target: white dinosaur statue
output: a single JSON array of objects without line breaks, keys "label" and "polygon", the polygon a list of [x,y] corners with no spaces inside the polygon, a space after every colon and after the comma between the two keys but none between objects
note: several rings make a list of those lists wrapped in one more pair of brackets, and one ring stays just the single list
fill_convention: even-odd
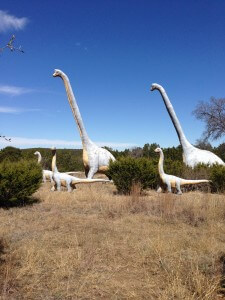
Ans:
[{"label": "white dinosaur statue", "polygon": [[66,187],[68,192],[70,192],[74,189],[76,189],[76,184],[86,183],[103,182],[110,182],[109,180],[101,179],[90,179],[86,178],[82,179],[74,176],[72,176],[66,173],[61,173],[57,171],[56,164],[56,149],[54,148],[52,148],[52,153],[53,155],[52,160],[52,164],[53,180],[55,184],[54,189],[54,190],[61,191],[61,186],[62,186]]},{"label": "white dinosaur statue", "polygon": [[53,76],[56,77],[61,77],[64,83],[68,99],[73,115],[78,127],[83,147],[83,161],[85,172],[86,177],[90,179],[93,178],[94,174],[98,172],[101,173],[105,173],[108,169],[110,160],[114,161],[115,159],[113,155],[107,150],[98,146],[90,140],[87,133],[83,123],[77,103],[71,87],[70,82],[66,74],[61,71],[62,70],[55,69]]},{"label": "white dinosaur statue", "polygon": [[188,180],[184,179],[171,175],[166,174],[164,171],[163,164],[164,160],[164,156],[163,152],[161,148],[157,148],[153,151],[158,152],[160,156],[158,164],[158,169],[161,181],[161,185],[157,192],[162,192],[160,191],[165,190],[165,187],[171,194],[171,188],[176,188],[177,190],[177,194],[181,195],[182,194],[181,189],[180,187],[184,185],[206,183],[211,182],[208,180]]},{"label": "white dinosaur statue", "polygon": [[218,156],[213,153],[209,151],[200,149],[195,147],[189,143],[189,142],[185,136],[179,121],[176,115],[172,105],[164,89],[161,85],[154,83],[153,83],[151,87],[151,91],[158,90],[159,90],[171,119],[175,128],[180,142],[183,149],[183,162],[188,166],[194,168],[197,164],[201,163],[210,165],[211,166],[214,164],[224,165],[225,167],[225,163]]},{"label": "white dinosaur statue", "polygon": [[[42,170],[43,183],[44,181],[45,183],[48,179],[52,184],[53,182],[53,172],[49,170]],[[33,154],[38,156],[38,164],[41,164],[42,158],[41,153],[38,151],[37,151]],[[57,167],[56,168],[56,172],[58,172]]]}]

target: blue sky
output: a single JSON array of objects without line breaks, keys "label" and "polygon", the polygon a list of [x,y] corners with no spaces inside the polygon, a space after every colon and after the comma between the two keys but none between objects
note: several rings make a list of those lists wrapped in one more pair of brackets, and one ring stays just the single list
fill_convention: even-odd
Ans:
[{"label": "blue sky", "polygon": [[[193,116],[192,112],[200,100],[208,101],[210,97],[225,97],[225,1],[191,0],[159,1],[117,0],[76,0],[64,1],[54,0],[42,1],[2,1],[0,8],[0,47],[7,43],[12,34],[16,35],[15,45],[22,45],[26,53],[4,51],[0,57],[0,133],[12,138],[11,144],[1,141],[0,147],[11,145],[23,148],[40,146],[47,147],[54,145],[61,148],[80,148],[80,137],[70,109],[61,78],[52,78],[55,67],[66,73],[70,79],[87,131],[91,139],[100,144],[122,149],[126,147],[139,146],[155,142],[163,147],[177,146],[179,142],[174,128],[159,93],[150,91],[150,85],[154,82],[164,86],[173,105],[187,138],[193,143],[200,138],[205,125]],[[214,145],[224,141],[219,139]]]}]

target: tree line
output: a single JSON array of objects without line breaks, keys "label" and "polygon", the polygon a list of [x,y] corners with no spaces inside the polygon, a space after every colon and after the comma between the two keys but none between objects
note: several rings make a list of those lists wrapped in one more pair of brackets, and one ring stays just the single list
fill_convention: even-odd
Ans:
[{"label": "tree line", "polygon": [[[34,154],[35,151],[39,151],[42,156],[42,168],[51,170],[51,166],[52,154],[50,149],[46,148],[37,148],[21,149],[9,146],[0,151],[0,163],[6,160],[15,162],[22,159],[26,160],[30,160],[37,161],[37,158]],[[82,149],[57,149],[57,164],[59,171],[63,172],[68,171],[84,171],[82,157]],[[151,160],[158,161],[158,155],[154,151],[155,148],[159,147],[159,145],[155,143],[147,143],[142,147],[135,147],[131,149],[126,149],[122,151],[116,150],[111,149],[113,148],[105,147],[108,150],[114,155],[117,160],[122,157],[141,158],[145,158]],[[176,147],[172,147],[162,148],[165,156],[166,160],[171,161],[175,161],[182,162],[182,149],[180,145]],[[216,147],[211,146],[211,144],[201,141],[196,145],[196,146],[202,149],[210,150],[220,157],[225,162],[225,142]]]},{"label": "tree line", "polygon": [[[105,148],[111,152],[115,157],[117,159],[122,156],[125,157],[140,158],[142,157],[150,159],[158,159],[158,155],[153,151],[158,147],[160,147],[160,145],[156,143],[147,143],[142,147],[135,147],[131,149],[125,149],[124,151],[114,150],[112,148],[106,147]],[[198,140],[195,146],[201,149],[207,150],[212,152],[219,156],[224,162],[225,160],[225,143],[222,143],[216,147],[214,147],[208,142],[204,140]],[[162,148],[165,156],[165,158],[178,161],[183,161],[182,156],[182,148],[180,145],[176,147],[170,147]]]}]

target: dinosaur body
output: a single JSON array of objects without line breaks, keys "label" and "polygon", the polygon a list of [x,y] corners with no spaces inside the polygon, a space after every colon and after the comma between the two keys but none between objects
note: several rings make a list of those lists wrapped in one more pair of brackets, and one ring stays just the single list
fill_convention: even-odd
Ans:
[{"label": "dinosaur body", "polygon": [[179,121],[174,110],[172,105],[163,87],[155,83],[151,85],[151,91],[155,90],[155,89],[159,90],[165,104],[167,110],[172,121],[176,131],[183,150],[183,162],[188,166],[194,168],[197,164],[202,163],[211,166],[214,164],[225,165],[225,163],[218,156],[213,153],[209,151],[200,149],[195,147],[189,143],[189,142],[185,136]]},{"label": "dinosaur body", "polygon": [[109,180],[99,179],[89,179],[85,178],[83,179],[73,176],[70,175],[66,173],[61,173],[57,171],[56,166],[56,150],[54,147],[52,150],[53,156],[52,160],[52,164],[53,180],[55,184],[55,189],[53,190],[61,191],[61,186],[62,186],[66,187],[68,192],[70,192],[74,189],[76,189],[76,184],[86,183],[103,182],[109,182]]},{"label": "dinosaur body", "polygon": [[159,153],[160,156],[158,165],[158,169],[161,181],[161,186],[158,190],[158,192],[160,192],[166,188],[169,191],[167,192],[171,192],[172,190],[172,188],[176,188],[178,194],[182,194],[181,190],[181,186],[192,184],[194,184],[207,183],[211,181],[203,179],[201,180],[187,180],[182,178],[176,177],[178,176],[169,175],[164,172],[163,164],[164,160],[164,156],[163,152],[161,148],[157,148],[156,147],[155,152]]},{"label": "dinosaur body", "polygon": [[77,103],[71,87],[70,82],[66,74],[61,71],[56,69],[53,75],[55,77],[61,77],[64,83],[69,103],[75,120],[77,124],[81,139],[83,147],[83,162],[85,170],[86,177],[89,179],[93,178],[94,174],[98,172],[105,173],[108,169],[110,160],[114,161],[115,159],[113,155],[109,151],[98,146],[90,140],[87,133],[83,123]]}]

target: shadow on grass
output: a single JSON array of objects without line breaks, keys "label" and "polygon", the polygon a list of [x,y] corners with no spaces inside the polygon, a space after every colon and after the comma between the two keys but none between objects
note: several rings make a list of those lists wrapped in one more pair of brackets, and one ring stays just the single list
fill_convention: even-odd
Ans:
[{"label": "shadow on grass", "polygon": [[27,206],[31,206],[35,204],[40,203],[40,200],[38,198],[34,197],[26,197],[28,198],[20,199],[15,199],[6,201],[1,199],[0,200],[0,208],[8,209],[18,207],[16,208],[21,208]]},{"label": "shadow on grass", "polygon": [[221,272],[222,278],[220,282],[221,290],[220,289],[220,294],[225,295],[225,254],[223,254],[220,258],[220,262],[222,265]]},{"label": "shadow on grass", "polygon": [[2,258],[2,255],[5,254],[5,244],[3,240],[1,238],[0,240],[0,265],[6,261]]}]

